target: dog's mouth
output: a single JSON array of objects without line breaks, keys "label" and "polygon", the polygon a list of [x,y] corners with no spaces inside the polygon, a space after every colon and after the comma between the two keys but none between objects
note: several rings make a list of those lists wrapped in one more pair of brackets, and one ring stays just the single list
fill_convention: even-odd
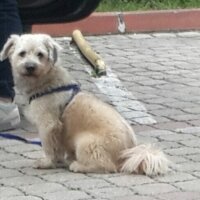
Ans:
[{"label": "dog's mouth", "polygon": [[34,73],[25,72],[25,73],[20,74],[24,77],[33,77],[34,78],[38,76]]}]

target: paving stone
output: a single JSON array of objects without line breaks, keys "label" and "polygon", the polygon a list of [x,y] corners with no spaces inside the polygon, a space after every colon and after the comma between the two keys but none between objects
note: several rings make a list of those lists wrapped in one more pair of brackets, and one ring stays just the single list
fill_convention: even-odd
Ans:
[{"label": "paving stone", "polygon": [[[128,112],[132,111],[128,108],[123,106],[118,105],[114,107],[116,108],[116,110],[123,115],[123,112]],[[113,105],[113,104],[114,103],[110,104]],[[125,117],[125,116],[124,115],[124,117]]]},{"label": "paving stone", "polygon": [[139,111],[146,111],[145,107],[139,102],[135,100],[134,101],[124,102],[125,101],[119,102],[121,103],[116,105],[119,106],[119,105],[122,106],[126,107],[132,110]]},{"label": "paving stone", "polygon": [[155,179],[160,182],[167,183],[179,182],[192,180],[196,179],[195,177],[189,174],[185,173],[177,172],[173,172],[175,173],[171,172],[173,173],[168,174],[165,176],[156,177]]},{"label": "paving stone", "polygon": [[36,177],[30,176],[20,176],[18,177],[8,177],[0,179],[0,183],[4,185],[12,186],[16,186],[17,184],[17,186],[26,185],[30,185],[38,183],[42,183],[44,182],[40,179]]},{"label": "paving stone", "polygon": [[183,111],[188,113],[195,114],[199,114],[200,112],[200,108],[194,107],[192,108],[184,108]]},{"label": "paving stone", "polygon": [[149,131],[138,132],[137,134],[139,135],[151,137],[156,137],[166,135],[173,135],[174,133],[174,132],[166,130],[153,130],[151,131],[147,130]]},{"label": "paving stone", "polygon": [[105,188],[110,186],[111,184],[105,180],[101,179],[99,179],[95,178],[97,179],[88,178],[90,179],[86,178],[88,179],[74,180],[68,181],[63,184],[68,188],[75,190],[84,190],[82,191],[89,189]]},{"label": "paving stone", "polygon": [[155,119],[157,123],[163,123],[170,122],[170,119],[166,118],[168,117],[158,116],[154,116],[153,113],[149,112],[154,118]]},{"label": "paving stone", "polygon": [[170,184],[160,183],[159,184],[155,183],[156,184],[147,184],[133,187],[133,190],[140,194],[147,195],[154,195],[159,194],[172,192],[177,191],[177,189],[171,185]]},{"label": "paving stone", "polygon": [[193,172],[193,175],[199,178],[200,178],[200,172]]},{"label": "paving stone", "polygon": [[154,197],[141,196],[137,195],[133,195],[129,196],[117,197],[115,197],[115,200],[123,200],[121,199],[126,200],[156,200],[156,198]]},{"label": "paving stone", "polygon": [[173,131],[178,128],[181,127],[188,127],[188,123],[183,122],[179,122],[169,121],[171,122],[166,122],[153,125],[154,128],[158,129],[169,130],[173,130]]},{"label": "paving stone", "polygon": [[200,127],[184,127],[186,128],[182,128],[176,129],[176,132],[181,133],[190,134],[199,133],[200,136]]},{"label": "paving stone", "polygon": [[135,130],[136,135],[140,132],[147,131],[151,131],[156,129],[150,126],[152,125],[142,125],[142,126],[138,124],[136,124],[133,126],[134,132]]},{"label": "paving stone", "polygon": [[119,177],[123,174],[119,173],[108,173],[104,174],[98,173],[100,174],[96,173],[88,173],[87,176],[91,178],[98,178],[99,179],[100,178],[106,180],[108,179],[106,178],[115,177]]},{"label": "paving stone", "polygon": [[[17,196],[13,197],[8,197],[4,200],[42,200],[42,198],[33,196]],[[2,200],[1,197],[0,198]]]},{"label": "paving stone", "polygon": [[177,115],[173,116],[171,115],[167,117],[173,120],[180,121],[188,121],[198,119],[200,118],[200,115],[196,115],[195,113],[195,115],[189,114],[185,114],[181,115]]},{"label": "paving stone", "polygon": [[169,117],[174,116],[174,117],[178,115],[184,114],[184,112],[178,109],[177,109],[171,108],[173,109],[163,109],[153,110],[152,112],[154,115],[161,116]]},{"label": "paving stone", "polygon": [[[162,97],[155,99],[144,99],[143,101],[148,104],[158,104],[165,105],[165,102],[172,103],[176,101],[174,98],[160,98]],[[159,110],[157,111],[159,116],[160,114],[164,113],[164,111],[166,111],[167,113],[168,110]]]},{"label": "paving stone", "polygon": [[0,147],[4,147],[11,146],[21,145],[22,143],[18,141],[14,140],[10,140],[2,138],[0,138]]},{"label": "paving stone", "polygon": [[189,155],[184,157],[188,158],[188,160],[191,160],[195,162],[200,162],[200,158],[199,154],[194,154],[196,155]]},{"label": "paving stone", "polygon": [[[184,102],[176,101],[178,102],[173,102],[173,104],[169,103],[166,102],[165,105],[171,108],[183,109],[186,108],[196,108],[197,106],[197,104],[190,102]],[[177,96],[177,92],[176,91],[174,95]],[[166,94],[169,95],[169,94],[170,93]],[[170,87],[172,87],[171,85]]]},{"label": "paving stone", "polygon": [[4,151],[0,151],[0,161],[11,161],[24,159],[23,158],[21,155],[13,153],[8,153]]},{"label": "paving stone", "polygon": [[158,139],[153,137],[147,137],[139,135],[137,137],[139,143],[148,143],[157,144],[158,143]]},{"label": "paving stone", "polygon": [[25,185],[19,186],[18,186],[21,190],[27,194],[32,195],[36,195],[36,194],[40,196],[42,196],[42,194],[49,193],[57,192],[60,191],[67,190],[67,188],[66,188],[60,184],[56,183],[51,183],[45,182],[47,183],[40,183],[24,186]]},{"label": "paving stone", "polygon": [[190,147],[194,147],[198,148],[199,147],[200,139],[200,137],[198,140],[198,138],[194,140],[188,140],[180,141],[180,143],[186,146]]},{"label": "paving stone", "polygon": [[163,149],[173,149],[176,148],[174,149],[181,147],[182,145],[177,142],[176,142],[163,141],[161,142],[156,143],[156,145]]},{"label": "paving stone", "polygon": [[181,171],[190,173],[196,171],[200,171],[200,163],[198,162],[191,162],[187,163],[181,163],[179,171],[180,170]]},{"label": "paving stone", "polygon": [[141,118],[136,118],[132,119],[132,121],[138,123],[139,124],[143,124],[147,125],[151,124],[155,124],[156,122],[153,118],[149,117],[143,117]]},{"label": "paving stone", "polygon": [[186,192],[180,191],[182,192],[174,192],[165,194],[159,195],[159,199],[164,200],[172,200],[176,199],[187,200],[198,200],[200,197],[200,193],[198,192]]},{"label": "paving stone", "polygon": [[70,191],[65,191],[57,192],[42,194],[42,197],[45,199],[52,200],[56,200],[60,199],[65,200],[78,200],[85,199],[85,200],[90,198],[91,197],[84,192],[80,191],[72,191],[68,190]]},{"label": "paving stone", "polygon": [[130,175],[124,175],[117,177],[113,177],[107,178],[107,180],[115,185],[124,187],[127,186],[132,186],[144,184],[151,183],[155,182],[154,181],[154,180],[146,176],[138,175],[134,175],[128,174]]},{"label": "paving stone", "polygon": [[24,152],[20,154],[27,158],[34,159],[39,159],[43,157],[44,157],[44,153],[41,149],[41,151],[37,151],[27,152],[24,153]]},{"label": "paving stone", "polygon": [[198,138],[192,135],[188,134],[175,134],[171,135],[163,135],[158,137],[162,140],[169,141],[183,141],[190,140],[188,141],[193,140],[199,139]]},{"label": "paving stone", "polygon": [[18,171],[14,169],[7,169],[3,168],[5,169],[0,169],[0,175],[1,173],[0,178],[1,180],[1,178],[16,177],[23,176],[23,174]]},{"label": "paving stone", "polygon": [[23,193],[17,189],[12,187],[6,186],[1,186],[0,189],[0,195],[1,193],[0,200],[6,199],[5,200],[9,197],[12,196],[16,196],[23,195]]},{"label": "paving stone", "polygon": [[[194,126],[192,127],[196,126],[199,126],[200,122],[200,120],[198,119],[194,120],[191,120],[188,122],[190,126]],[[193,133],[194,135],[196,134],[194,133]]]},{"label": "paving stone", "polygon": [[193,180],[191,181],[187,181],[179,183],[174,183],[175,186],[178,187],[184,191],[187,191],[200,192],[200,186],[199,188],[200,182],[200,180]]},{"label": "paving stone", "polygon": [[187,147],[183,147],[179,148],[173,149],[168,149],[164,151],[173,156],[174,155],[180,156],[187,155],[199,154],[200,153],[200,149],[198,148]]},{"label": "paving stone", "polygon": [[[156,99],[160,97],[158,95],[148,94],[137,93],[136,95],[138,99]],[[158,105],[152,105],[148,107],[148,105],[145,106],[149,109],[147,110],[153,110],[160,109],[164,108],[164,106]]]},{"label": "paving stone", "polygon": [[27,159],[23,158],[25,159],[16,160],[12,161],[13,160],[1,162],[1,165],[5,167],[5,168],[12,169],[18,169],[26,167],[32,167],[33,165],[33,160]]},{"label": "paving stone", "polygon": [[181,156],[177,155],[179,156],[171,155],[167,155],[168,159],[172,162],[173,162],[175,166],[174,166],[175,168],[177,163],[178,164],[187,163],[188,162],[188,158],[187,160],[186,155],[185,157]]},{"label": "paving stone", "polygon": [[93,189],[88,191],[91,195],[97,198],[111,198],[115,199],[116,197],[120,198],[119,197],[129,196],[134,194],[135,193],[130,190],[131,189],[126,188],[122,188],[110,187],[106,187],[108,188],[103,188]]},{"label": "paving stone", "polygon": [[79,179],[77,180],[81,180],[87,178],[87,176],[83,174],[79,173],[72,173],[66,170],[67,171],[65,171],[61,173],[56,173],[45,175],[42,176],[42,178],[48,181],[53,182],[60,182],[73,181]]},{"label": "paving stone", "polygon": [[36,145],[24,144],[23,143],[20,145],[20,149],[19,150],[18,146],[14,146],[4,147],[6,151],[15,153],[16,152],[20,153],[21,152],[30,152],[34,151],[41,150],[41,147],[40,147]]},{"label": "paving stone", "polygon": [[122,114],[126,119],[130,119],[141,118],[148,117],[150,116],[146,113],[139,111],[130,111],[130,110],[127,112],[122,112]]},{"label": "paving stone", "polygon": [[[140,84],[147,86],[152,86],[159,85],[167,83],[166,82],[162,80],[150,80],[148,81],[144,81]],[[161,71],[162,70],[160,66],[155,66],[157,67],[153,66],[155,67],[150,66],[149,68],[150,70]],[[155,102],[162,101],[160,99]],[[171,101],[174,101],[172,98]]]},{"label": "paving stone", "polygon": [[59,173],[65,173],[66,171],[66,169],[62,168],[62,169],[60,168],[47,170],[45,169],[35,169],[31,167],[25,167],[19,170],[26,175],[31,175],[40,176],[42,177],[44,175],[51,175]]}]

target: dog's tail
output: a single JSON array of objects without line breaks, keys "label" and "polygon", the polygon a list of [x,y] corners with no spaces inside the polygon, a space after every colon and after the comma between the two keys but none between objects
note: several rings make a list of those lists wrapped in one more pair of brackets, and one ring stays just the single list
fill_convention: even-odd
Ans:
[{"label": "dog's tail", "polygon": [[162,174],[166,174],[169,169],[169,166],[170,162],[161,150],[155,149],[152,145],[148,145],[142,144],[129,149],[123,150],[120,157],[122,160],[122,165],[120,171],[128,173],[136,173],[145,174],[151,176]]}]

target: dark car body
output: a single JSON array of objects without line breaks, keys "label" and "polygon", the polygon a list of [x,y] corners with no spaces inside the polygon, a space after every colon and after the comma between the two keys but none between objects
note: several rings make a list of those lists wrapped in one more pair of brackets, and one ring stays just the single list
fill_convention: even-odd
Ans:
[{"label": "dark car body", "polygon": [[96,8],[101,0],[17,0],[18,2],[19,10],[22,21],[24,25],[38,24],[47,23],[70,22],[79,20],[84,18],[91,14]]}]

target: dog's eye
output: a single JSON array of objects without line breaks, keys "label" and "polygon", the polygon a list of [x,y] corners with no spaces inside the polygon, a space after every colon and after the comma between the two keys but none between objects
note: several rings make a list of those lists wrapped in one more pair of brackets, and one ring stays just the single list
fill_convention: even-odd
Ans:
[{"label": "dog's eye", "polygon": [[25,57],[26,53],[25,51],[21,51],[19,54],[20,57]]},{"label": "dog's eye", "polygon": [[37,55],[39,58],[43,58],[44,56],[45,55],[41,52],[38,52]]}]

